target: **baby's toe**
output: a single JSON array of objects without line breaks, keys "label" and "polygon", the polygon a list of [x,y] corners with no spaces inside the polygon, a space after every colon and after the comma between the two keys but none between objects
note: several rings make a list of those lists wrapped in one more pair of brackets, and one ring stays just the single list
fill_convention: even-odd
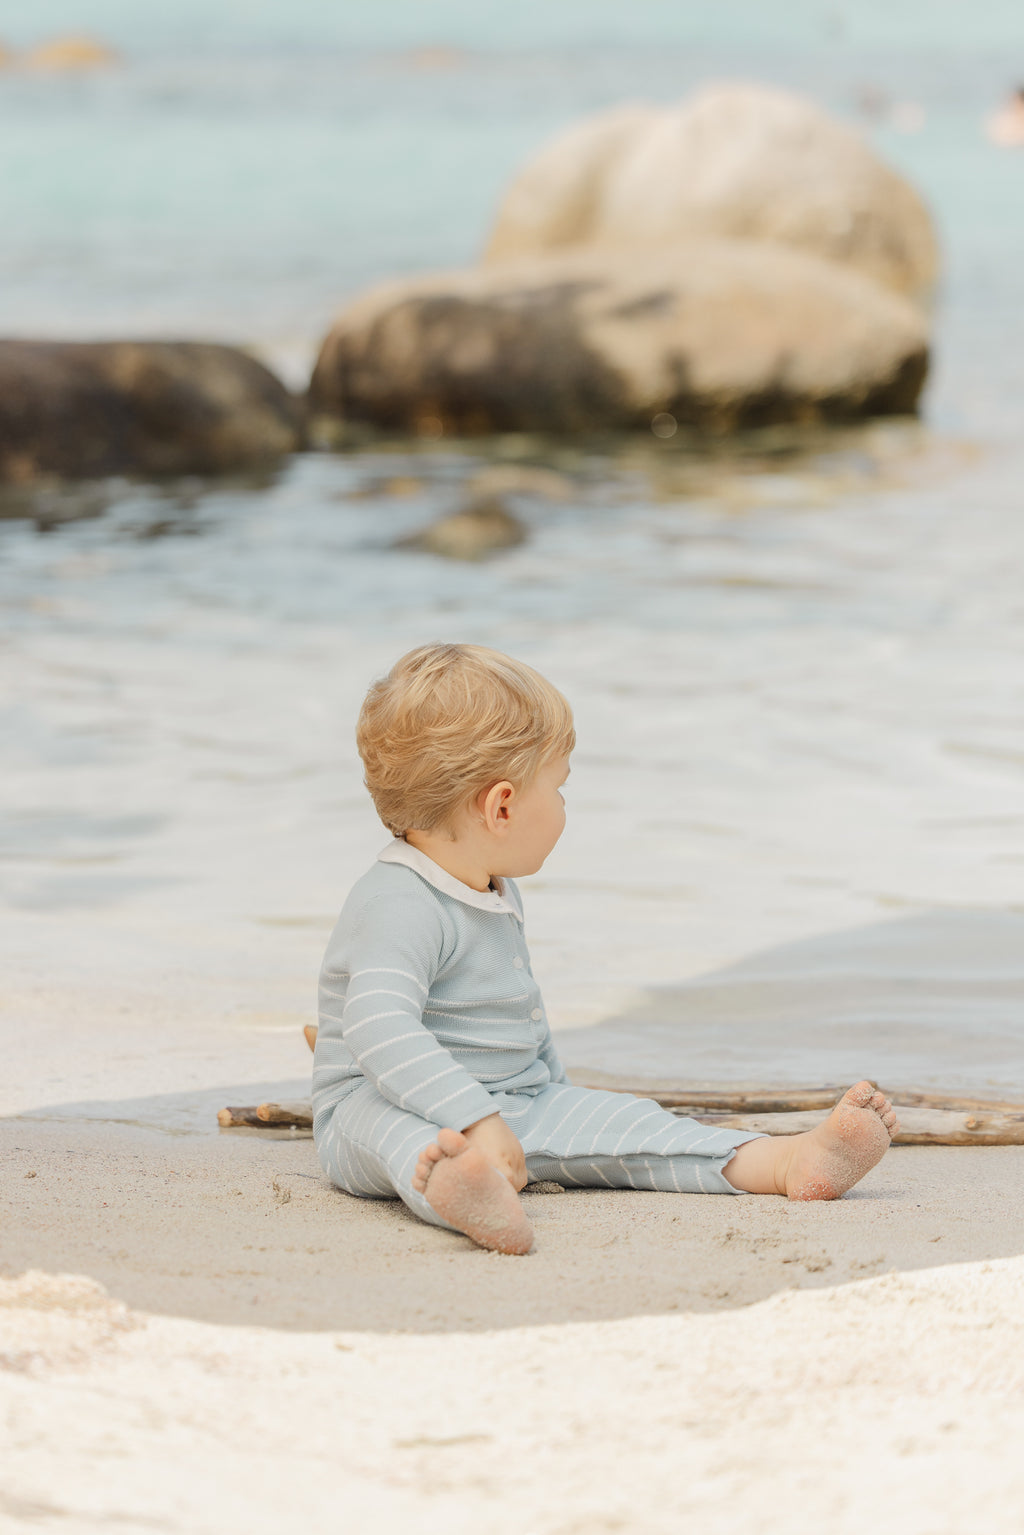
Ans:
[{"label": "baby's toe", "polygon": [[466,1149],[469,1143],[462,1133],[449,1128],[442,1128],[438,1135],[438,1146],[441,1154],[451,1157],[457,1155]]}]

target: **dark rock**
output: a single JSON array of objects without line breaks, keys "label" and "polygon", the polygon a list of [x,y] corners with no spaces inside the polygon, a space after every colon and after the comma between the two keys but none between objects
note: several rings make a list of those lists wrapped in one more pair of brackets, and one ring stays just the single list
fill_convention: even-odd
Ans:
[{"label": "dark rock", "polygon": [[646,252],[569,251],[516,263],[393,283],[366,294],[341,315],[323,345],[309,389],[312,409],[393,430],[418,432],[429,438],[510,431],[575,433],[640,427],[666,436],[669,422],[717,432],[780,422],[836,421],[913,412],[928,368],[927,322],[917,306],[850,268],[778,245],[716,239]]},{"label": "dark rock", "polygon": [[301,445],[300,405],[268,369],[240,350],[210,343],[140,342],[74,343],[0,340],[0,483],[27,484],[41,477],[88,478],[115,475],[161,476],[187,474],[216,474],[269,464]]}]

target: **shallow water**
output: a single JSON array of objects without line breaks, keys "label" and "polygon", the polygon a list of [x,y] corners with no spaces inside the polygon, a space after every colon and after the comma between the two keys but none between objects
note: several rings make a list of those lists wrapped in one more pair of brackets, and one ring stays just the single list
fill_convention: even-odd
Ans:
[{"label": "shallow water", "polygon": [[[994,448],[979,458],[889,426],[866,434],[835,470],[835,452],[776,471],[716,467],[706,480],[671,451],[561,460],[572,492],[565,504],[519,503],[531,540],[485,565],[461,566],[390,545],[454,501],[481,461],[455,452],[300,457],[271,487],[119,493],[105,514],[40,533],[21,521],[3,526],[3,595],[9,616],[3,672],[9,796],[18,813],[7,849],[7,923],[32,956],[60,937],[66,965],[85,967],[117,937],[120,974],[159,970],[244,978],[240,996],[253,1008],[261,984],[298,1012],[306,1005],[313,957],[347,888],[384,839],[361,788],[350,725],[366,680],[414,642],[453,635],[496,645],[541,665],[573,698],[580,726],[564,840],[528,893],[531,941],[556,1022],[583,1025],[607,1014],[653,1017],[644,989],[713,978],[726,966],[814,935],[834,934],[837,999],[850,975],[862,981],[854,1016],[828,1001],[811,947],[791,949],[784,985],[745,986],[740,1029],[762,1028],[758,1072],[812,1082],[828,1076],[810,1002],[873,1052],[894,1017],[920,1037],[922,1079],[957,1087],[986,1027],[1003,1039],[1001,1068],[985,1053],[987,1077],[1024,1084],[1024,982],[1019,968],[1000,974],[991,947],[955,986],[947,975],[948,941],[917,942],[904,965],[878,972],[844,933],[945,913],[1020,913],[1024,849],[1024,613],[1018,576],[1024,545],[1014,462]],[[694,1046],[704,1080],[721,1021],[708,1016],[708,1037]],[[679,1016],[693,1029],[694,998],[678,997]],[[999,974],[999,1003],[987,1003],[986,980]],[[772,1037],[786,1042],[770,1072]]]},{"label": "shallow water", "polygon": [[[230,30],[227,7],[183,5],[158,14],[108,0],[91,24],[126,52],[123,69],[88,81],[0,76],[0,182],[5,200],[0,329],[38,334],[201,333],[255,342],[298,378],[333,305],[375,275],[471,258],[509,170],[558,124],[628,94],[668,100],[708,74],[752,75],[805,88],[863,123],[932,198],[947,248],[947,279],[937,312],[937,363],[923,427],[897,422],[794,444],[771,434],[713,458],[677,443],[414,445],[302,456],[268,482],[97,487],[0,505],[5,928],[12,940],[11,982],[123,987],[293,1029],[309,1005],[317,953],[346,889],[384,840],[360,785],[350,726],[366,681],[413,643],[443,636],[493,643],[538,664],[568,691],[579,716],[567,835],[527,894],[535,963],[573,1060],[620,1048],[701,1079],[806,1081],[887,1069],[929,1085],[1024,1089],[1024,983],[1017,957],[1024,871],[1024,701],[1020,404],[1024,370],[1024,157],[989,150],[978,125],[1024,48],[1018,8],[938,6],[829,11],[731,4],[696,22],[680,6],[526,5],[503,17],[463,5],[424,7],[348,8],[264,3]],[[480,566],[459,566],[391,545],[458,501],[474,473],[494,461],[536,463],[566,476],[564,501],[520,500],[529,542]],[[52,0],[32,15],[0,5],[0,35],[24,43],[68,19]],[[152,1047],[164,1062],[159,1090],[173,1097],[174,1023]],[[432,63],[408,50],[441,42],[463,52]],[[900,131],[900,102],[924,108],[919,132]],[[864,118],[865,86],[888,99],[879,121]],[[98,1072],[94,1102],[131,1099]]]}]

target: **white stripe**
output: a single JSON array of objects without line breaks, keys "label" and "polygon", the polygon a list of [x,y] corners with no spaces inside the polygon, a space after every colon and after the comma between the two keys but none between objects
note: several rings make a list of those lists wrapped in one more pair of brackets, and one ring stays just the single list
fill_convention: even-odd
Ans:
[{"label": "white stripe", "polygon": [[629,1110],[632,1106],[632,1101],[627,1099],[623,1107],[615,1111],[605,1123],[600,1128],[589,1150],[588,1155],[595,1155],[597,1143],[601,1136],[621,1113]]},{"label": "white stripe", "polygon": [[445,1098],[433,1104],[433,1111],[435,1114],[447,1104],[474,1087],[481,1085],[478,1083],[470,1082]]},{"label": "white stripe", "polygon": [[644,1114],[637,1120],[633,1122],[624,1134],[614,1148],[611,1155],[619,1155],[619,1150],[623,1143],[633,1132],[640,1125],[650,1118],[655,1117],[661,1112],[660,1107],[656,1107],[648,1113]]},{"label": "white stripe", "polygon": [[424,1007],[423,1012],[424,1016],[433,1016],[450,1018],[460,1022],[470,1022],[476,1024],[510,1024],[521,1023],[525,1025],[531,1021],[525,1017],[520,1018],[498,1017],[479,1017],[463,1018],[462,1015],[436,1008]]},{"label": "white stripe", "polygon": [[466,1040],[460,1036],[458,1043],[446,1040],[447,1049],[464,1053],[471,1053],[475,1050],[484,1050],[493,1052],[522,1050],[533,1045],[532,1039],[523,1038],[518,1040],[502,1040],[498,1041]]},{"label": "white stripe", "polygon": [[[543,1145],[548,1143],[549,1139],[555,1137],[562,1128],[577,1110],[580,1106],[585,1106],[585,1099],[574,1102],[568,1112],[538,1144]],[[590,1120],[602,1105],[600,1100],[594,1106],[590,1114],[586,1116],[576,1130],[575,1134],[580,1134]],[[543,1121],[543,1117],[534,1134],[539,1138]]]},{"label": "white stripe", "polygon": [[349,1035],[366,1025],[387,1018],[401,1017],[408,1018],[406,1010],[393,1010],[372,1015],[346,1028],[344,1019],[342,1019],[343,1036],[347,1042]]},{"label": "white stripe", "polygon": [[[379,1051],[392,1048],[399,1043],[412,1039],[422,1039],[425,1032],[419,1028],[398,1036],[394,1036],[359,1053],[358,1057],[360,1064],[373,1054]],[[432,1035],[426,1034],[427,1039],[432,1039]],[[436,1050],[441,1051],[441,1046],[435,1046]],[[414,1057],[415,1061],[424,1057]]]},{"label": "white stripe", "polygon": [[[375,1080],[375,1086],[387,1080],[392,1076],[416,1066],[431,1056],[440,1055],[447,1057],[447,1052],[435,1044],[423,1054],[408,1058],[397,1065],[378,1075]],[[415,1091],[420,1087],[424,1087],[437,1078],[430,1078],[421,1084],[414,1084],[407,1092]],[[454,1065],[449,1070],[462,1071],[461,1067]]]},{"label": "white stripe", "polygon": [[385,974],[399,975],[412,981],[426,994],[429,989],[414,975],[403,970],[386,967],[373,967],[358,972],[354,972],[349,976],[350,981],[364,975]]},{"label": "white stripe", "polygon": [[[463,1069],[456,1064],[437,1074],[422,1082],[416,1083],[400,1095],[400,1101],[403,1106],[411,1095],[421,1093],[435,1082],[452,1073],[462,1074]],[[432,1105],[435,1109],[438,1105]]]},{"label": "white stripe", "polygon": [[486,997],[473,1000],[461,1001],[457,999],[441,997],[434,999],[439,1002],[443,1002],[447,1008],[456,1009],[466,1009],[486,1005],[510,1005],[528,1000],[531,994],[519,994],[509,997]]},{"label": "white stripe", "polygon": [[[410,1005],[420,1011],[420,1004],[418,1000],[410,997],[403,993],[387,988],[376,988],[354,994],[350,992],[344,1000],[351,1002],[359,1001],[369,996],[382,995],[397,996],[410,1003]],[[335,995],[330,993],[327,995]]]}]

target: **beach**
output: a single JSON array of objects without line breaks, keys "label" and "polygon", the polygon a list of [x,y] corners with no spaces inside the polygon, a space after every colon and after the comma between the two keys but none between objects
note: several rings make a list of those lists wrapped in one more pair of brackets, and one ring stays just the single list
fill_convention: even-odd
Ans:
[{"label": "beach", "polygon": [[[221,1530],[670,1535],[699,1522],[706,1535],[859,1535],[875,1521],[914,1535],[1018,1535],[1024,1479],[1013,1448],[1024,1395],[1024,1146],[900,1146],[837,1203],[545,1188],[524,1195],[537,1237],[531,1256],[507,1259],[416,1221],[397,1201],[353,1200],[325,1182],[307,1133],[218,1128],[220,1107],[308,1099],[317,968],[344,895],[388,840],[362,785],[352,726],[367,684],[413,644],[454,638],[500,648],[543,670],[573,702],[577,728],[565,835],[543,870],[522,884],[532,962],[570,1074],[724,1089],[843,1086],[866,1074],[886,1087],[1024,1104],[1024,636],[1020,153],[993,149],[981,129],[1024,45],[1020,21],[999,6],[822,13],[734,0],[703,19],[657,5],[523,6],[502,17],[457,1],[362,10],[266,0],[240,31],[226,8],[190,0],[160,16],[107,0],[94,18],[116,61],[85,75],[0,71],[1,332],[44,339],[189,336],[242,346],[301,389],[333,313],[372,281],[474,262],[512,171],[555,131],[626,99],[671,103],[707,79],[753,79],[806,94],[862,133],[927,199],[939,232],[943,272],[929,312],[935,346],[921,416],[713,437],[509,432],[470,440],[327,434],[285,461],[226,476],[7,485],[0,491],[0,876],[0,1530]],[[421,532],[498,484],[521,539],[478,563],[424,550]],[[69,22],[62,0],[48,0],[37,22],[0,3],[0,41],[25,50]]]},{"label": "beach", "polygon": [[358,1203],[322,1183],[310,1141],[236,1132],[213,1146],[116,1127],[36,1126],[5,1126],[5,1266],[19,1277],[0,1280],[0,1356],[7,1433],[1,1510],[6,1527],[218,1530],[227,1521],[266,1531],[337,1518],[348,1528],[451,1530],[672,1531],[692,1517],[716,1531],[857,1531],[881,1510],[915,1535],[972,1529],[1016,1530],[1022,1473],[1006,1448],[1018,1425],[1022,1380],[1021,1148],[897,1148],[855,1192],[835,1205],[594,1191],[526,1195],[538,1242],[529,1258],[505,1259],[417,1222],[392,1201]]}]

